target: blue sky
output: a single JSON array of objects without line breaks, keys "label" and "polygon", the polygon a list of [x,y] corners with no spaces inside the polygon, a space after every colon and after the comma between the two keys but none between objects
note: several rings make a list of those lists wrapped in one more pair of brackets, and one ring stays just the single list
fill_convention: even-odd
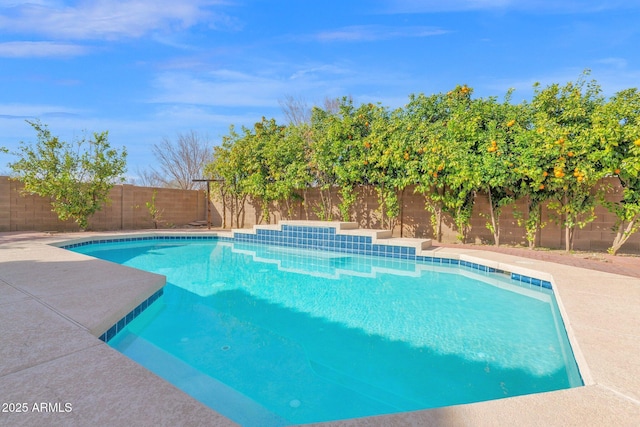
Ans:
[{"label": "blue sky", "polygon": [[[476,96],[503,96],[508,88],[515,88],[514,101],[532,98],[532,83],[563,83],[576,79],[588,68],[608,96],[624,88],[637,87],[640,79],[640,1],[457,0],[330,0],[318,1],[234,0],[143,0],[124,1],[0,0],[0,146],[16,149],[20,141],[35,141],[35,133],[25,120],[40,119],[56,135],[68,140],[108,129],[111,144],[128,148],[129,176],[153,163],[150,147],[164,138],[175,140],[178,134],[195,130],[217,144],[232,124],[250,126],[264,116],[285,123],[279,102],[288,96],[304,99],[309,104],[321,104],[326,97],[352,96],[356,103],[371,102],[394,108],[404,105],[409,94],[446,92],[458,84],[473,86]],[[0,173],[7,173],[6,164],[14,158],[0,153]]]}]

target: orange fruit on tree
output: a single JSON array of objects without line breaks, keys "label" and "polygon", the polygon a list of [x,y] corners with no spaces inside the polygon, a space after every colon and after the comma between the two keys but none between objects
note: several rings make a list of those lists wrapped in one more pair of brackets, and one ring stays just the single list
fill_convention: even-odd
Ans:
[{"label": "orange fruit on tree", "polygon": [[620,174],[620,169],[615,169],[614,173],[616,174]]},{"label": "orange fruit on tree", "polygon": [[640,137],[638,140],[637,138],[634,142],[634,145],[638,147],[640,147]]},{"label": "orange fruit on tree", "polygon": [[511,127],[512,126],[516,123],[515,119],[512,120],[507,123],[507,127]]},{"label": "orange fruit on tree", "polygon": [[540,190],[543,190],[545,188],[544,184],[540,184],[539,187]]}]

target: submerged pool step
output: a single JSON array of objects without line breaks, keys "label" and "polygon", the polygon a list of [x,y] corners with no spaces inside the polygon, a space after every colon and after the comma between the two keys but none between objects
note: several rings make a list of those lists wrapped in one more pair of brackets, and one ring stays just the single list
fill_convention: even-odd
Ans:
[{"label": "submerged pool step", "polygon": [[271,244],[280,244],[284,246],[319,249],[340,250],[348,252],[362,250],[364,245],[370,245],[374,247],[400,247],[413,249],[414,255],[418,255],[423,251],[431,247],[432,243],[431,239],[393,237],[391,230],[375,229],[360,229],[355,222],[297,221],[282,221],[278,224],[254,225],[252,229],[232,229],[232,236],[238,241],[256,242]]},{"label": "submerged pool step", "polygon": [[128,357],[144,366],[151,371],[214,410],[245,425],[271,427],[278,427],[290,425],[288,421],[267,409],[250,398],[210,376],[203,373],[145,339],[139,336],[132,338],[130,335],[126,341],[115,347]]}]

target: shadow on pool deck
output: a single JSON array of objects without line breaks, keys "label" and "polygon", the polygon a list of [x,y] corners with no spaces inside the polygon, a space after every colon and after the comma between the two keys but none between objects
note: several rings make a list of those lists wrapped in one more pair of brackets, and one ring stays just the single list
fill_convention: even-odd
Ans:
[{"label": "shadow on pool deck", "polygon": [[[75,318],[83,309],[89,320],[94,310],[111,313],[123,310],[121,298],[83,298],[92,282],[86,277],[98,277],[99,288],[112,281],[117,284],[112,293],[124,292],[142,282],[139,277],[126,282],[131,273],[109,263],[71,263],[79,255],[49,246],[50,242],[88,236],[100,233],[74,233],[54,235],[43,233],[0,233],[0,388],[1,404],[23,402],[29,407],[26,413],[0,413],[0,425],[116,426],[121,425],[235,425],[230,421],[212,411],[101,342],[90,332],[91,326]],[[632,257],[599,260],[526,249],[447,245],[432,249],[440,256],[471,256],[477,259],[540,270],[553,276],[554,287],[566,316],[565,321],[586,383],[583,387],[465,405],[328,423],[337,426],[442,426],[545,425],[561,426],[640,425],[640,279],[640,259]],[[49,408],[64,408],[64,403],[72,403],[71,412],[36,412],[32,405],[50,402]],[[66,312],[55,304],[68,298],[78,306]],[[70,267],[48,275],[54,261]]]}]

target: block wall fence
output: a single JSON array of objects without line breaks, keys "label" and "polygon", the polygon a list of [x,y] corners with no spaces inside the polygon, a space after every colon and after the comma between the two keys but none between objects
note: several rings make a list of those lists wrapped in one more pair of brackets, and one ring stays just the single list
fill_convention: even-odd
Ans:
[{"label": "block wall fence", "polygon": [[[194,221],[202,221],[207,219],[206,195],[204,191],[141,187],[126,184],[114,186],[110,194],[111,202],[89,220],[89,227],[93,230],[125,230],[154,228],[145,203],[150,201],[156,190],[156,206],[163,211],[161,227],[182,227]],[[21,183],[0,176],[0,231],[78,231],[75,222],[58,220],[47,199],[37,196],[24,196],[20,195]],[[393,236],[432,238],[429,212],[425,210],[424,198],[407,187],[401,198],[401,217],[393,231]],[[605,250],[610,247],[614,237],[612,230],[616,218],[602,206],[597,206],[596,219],[584,228],[577,230],[574,239],[574,248],[578,250]],[[363,187],[358,189],[357,201],[353,207],[351,220],[357,222],[361,228],[382,228],[376,194],[373,188]],[[320,200],[320,193],[311,188],[307,193],[306,203],[298,202],[294,204],[291,215],[276,205],[270,207],[270,223],[276,223],[282,219],[319,220],[314,211]],[[525,230],[517,224],[513,216],[514,209],[526,213],[526,201],[519,201],[503,209],[501,224],[501,244],[526,245]],[[476,196],[468,243],[493,243],[492,235],[485,226],[487,220],[481,213],[488,213],[488,197],[481,193]],[[551,248],[564,248],[564,229],[552,221],[549,211],[543,207],[542,218],[547,224],[539,234],[537,246]],[[243,217],[245,229],[263,223],[260,203],[249,200],[245,204]],[[212,190],[211,216],[213,228],[222,227],[223,205]],[[457,240],[452,218],[444,218],[443,225],[443,242],[453,243]],[[640,232],[630,238],[620,252],[640,253]],[[607,196],[610,200],[619,200],[621,192],[617,179],[610,179],[604,182],[610,186]],[[335,190],[332,199],[334,210],[333,220],[340,220],[338,208],[339,198]],[[230,228],[230,213],[227,208],[227,228]]]},{"label": "block wall fence", "polygon": [[[163,211],[160,226],[164,228],[171,226],[183,226],[193,221],[206,219],[206,195],[203,191],[142,187],[124,184],[113,186],[109,196],[110,202],[88,220],[89,229],[98,231],[142,229],[155,228],[145,202],[151,202],[155,190],[156,192],[156,207]],[[38,196],[21,195],[22,184],[7,177],[0,177],[0,231],[79,231],[78,225],[72,220],[60,221],[52,210],[49,199]]]},{"label": "block wall fence", "polygon": [[[412,187],[408,187],[401,196],[401,218],[393,230],[394,237],[434,238],[430,223],[430,213],[426,210],[423,196],[415,194]],[[595,213],[597,218],[582,229],[578,229],[574,238],[574,250],[586,250],[603,251],[610,247],[615,236],[612,229],[617,219],[602,206],[597,206]],[[351,221],[357,222],[361,228],[382,228],[376,191],[370,187],[362,187],[357,190],[357,200],[353,208]],[[526,214],[526,201],[520,200],[514,204],[503,208],[500,225],[501,233],[501,244],[520,245],[527,246],[524,227],[519,227],[513,215],[514,209]],[[277,205],[270,208],[270,223],[277,223],[280,219],[301,220],[316,220],[321,219],[313,212],[320,202],[319,191],[309,190],[306,195],[306,206],[301,202],[295,203],[292,215],[288,215],[285,209],[279,209]],[[467,242],[493,244],[493,235],[484,225],[489,221],[481,215],[489,212],[487,195],[480,193],[475,197],[471,228]],[[549,210],[542,208],[542,221],[548,224],[540,231],[536,245],[540,247],[565,249],[565,238],[563,228],[553,222]],[[248,201],[244,209],[244,228],[263,222],[259,203]],[[445,217],[443,223],[443,242],[448,243],[456,242],[456,232],[452,218]],[[617,179],[607,179],[603,183],[611,187],[606,196],[608,200],[620,200],[622,190]],[[212,207],[213,224],[219,228],[222,224],[223,205],[213,194]],[[630,238],[619,253],[640,253],[640,231]],[[333,220],[341,220],[338,208],[340,200],[335,189],[332,194]],[[230,227],[230,213],[227,208],[227,228]]]}]

